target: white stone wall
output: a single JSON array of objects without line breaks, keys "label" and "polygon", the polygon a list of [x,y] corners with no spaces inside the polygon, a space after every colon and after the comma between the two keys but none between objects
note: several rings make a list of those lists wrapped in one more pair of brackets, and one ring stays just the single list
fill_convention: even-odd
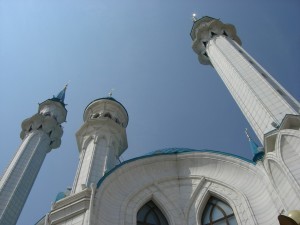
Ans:
[{"label": "white stone wall", "polygon": [[80,214],[73,217],[62,222],[58,223],[55,224],[59,225],[80,225],[84,224],[84,222],[85,214],[83,213],[84,214]]},{"label": "white stone wall", "polygon": [[95,202],[95,207],[92,212],[93,218],[93,224],[110,225],[136,225],[136,213],[145,203],[151,199],[156,203],[168,219],[170,225],[200,224],[201,214],[208,198],[212,195],[222,199],[230,204],[237,218],[238,224],[258,224],[271,225],[278,224],[277,216],[283,208],[282,204],[278,204],[278,197],[267,176],[261,166],[254,165],[237,158],[208,152],[188,153],[177,155],[168,155],[151,157],[134,161],[124,165],[115,171],[106,178],[97,190]]},{"label": "white stone wall", "polygon": [[78,169],[78,177],[74,184],[75,189],[74,192],[80,191],[85,188],[82,185],[89,187],[91,183],[97,183],[99,179],[103,176],[106,169],[106,163],[107,157],[109,150],[113,151],[113,149],[108,149],[107,145],[107,141],[103,138],[98,138],[98,140],[94,140],[93,138],[88,141],[86,148],[81,151],[81,158]]},{"label": "white stone wall", "polygon": [[91,205],[91,195],[93,196],[94,191],[93,192],[89,187],[75,194],[73,194],[56,202],[52,206],[51,211],[49,212],[44,220],[44,225],[81,225],[86,224],[92,225],[88,222],[90,221],[90,216],[89,209]]},{"label": "white stone wall", "polygon": [[267,153],[264,161],[265,167],[278,195],[285,211],[294,210],[300,208],[300,165],[300,130],[284,129],[283,130],[279,130],[277,134],[275,147],[274,151]]},{"label": "white stone wall", "polygon": [[284,130],[280,132],[280,136],[278,137],[282,140],[279,141],[280,145],[280,150],[283,162],[285,164],[293,178],[294,178],[298,185],[299,187],[300,185],[300,131],[294,130]]},{"label": "white stone wall", "polygon": [[[263,68],[240,47],[232,41],[223,36],[217,36],[210,40],[207,46],[206,51],[212,64],[217,71],[223,81],[237,103],[254,130],[256,134],[262,143],[264,134],[274,129],[271,123],[274,122],[279,125],[286,114],[299,114],[282,96],[283,94],[286,98],[290,98],[286,90],[279,86],[275,87],[275,82],[270,83],[271,77]],[[290,99],[291,103],[294,99]]]}]

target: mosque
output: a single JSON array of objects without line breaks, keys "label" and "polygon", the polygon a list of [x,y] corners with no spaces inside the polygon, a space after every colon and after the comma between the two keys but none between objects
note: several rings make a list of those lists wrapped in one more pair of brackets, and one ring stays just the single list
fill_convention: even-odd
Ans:
[{"label": "mosque", "polygon": [[[83,113],[83,124],[76,133],[76,137],[80,158],[72,189],[58,194],[49,212],[35,224],[40,225],[207,225],[215,224],[234,225],[272,225],[276,224],[295,225],[300,223],[300,104],[261,66],[242,47],[234,26],[211,17],[206,16],[199,19],[195,18],[191,32],[192,46],[201,64],[212,66],[217,72],[245,116],[261,143],[261,148],[248,136],[253,155],[253,161],[239,156],[217,151],[174,148],[157,151],[119,163],[119,156],[128,148],[126,129],[128,122],[128,114],[125,107],[111,96],[97,99],[88,104]],[[22,143],[0,181],[0,225],[12,225],[16,223],[40,168],[47,153],[60,146],[63,130],[61,124],[66,121],[67,112],[64,101],[66,87],[58,95],[39,104],[38,113],[23,121],[21,135]]]}]

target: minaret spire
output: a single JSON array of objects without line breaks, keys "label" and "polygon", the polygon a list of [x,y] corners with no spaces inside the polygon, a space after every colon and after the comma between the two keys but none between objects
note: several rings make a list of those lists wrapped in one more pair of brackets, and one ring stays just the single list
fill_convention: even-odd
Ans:
[{"label": "minaret spire", "polygon": [[65,105],[64,102],[66,91],[68,86],[68,82],[63,89],[64,90],[62,90],[55,96],[53,96],[52,100],[57,101],[58,101],[64,105]]},{"label": "minaret spire", "polygon": [[253,156],[253,161],[256,162],[261,159],[262,159],[264,155],[264,150],[263,152],[262,147],[259,147],[256,143],[250,136],[246,127],[245,132],[245,133],[248,139]]},{"label": "minaret spire", "polygon": [[109,92],[108,95],[111,99],[112,97],[113,91],[116,89],[112,88]]},{"label": "minaret spire", "polygon": [[196,16],[196,13],[194,13],[193,12],[192,17],[193,22],[196,22],[198,20]]},{"label": "minaret spire", "polygon": [[13,159],[9,165],[0,181],[0,225],[4,225],[8,224],[13,225],[16,223],[32,187],[47,153],[54,149],[59,147],[61,143],[61,138],[63,134],[63,130],[61,125],[66,119],[67,112],[64,101],[66,86],[58,95],[39,104],[38,112],[30,118],[24,120],[22,124],[22,131],[20,135],[22,142]]}]

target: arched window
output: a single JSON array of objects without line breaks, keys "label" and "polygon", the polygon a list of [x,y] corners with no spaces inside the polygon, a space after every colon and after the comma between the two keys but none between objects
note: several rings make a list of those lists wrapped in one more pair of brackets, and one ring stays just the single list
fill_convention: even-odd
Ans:
[{"label": "arched window", "polygon": [[211,197],[208,201],[202,215],[202,225],[237,225],[237,222],[232,209],[228,204],[214,197]]},{"label": "arched window", "polygon": [[98,113],[96,113],[92,115],[92,118],[97,118],[101,115]]},{"label": "arched window", "polygon": [[138,211],[137,216],[137,225],[168,225],[168,223],[165,217],[158,207],[155,205],[153,201],[150,201],[147,203]]},{"label": "arched window", "polygon": [[107,117],[111,119],[112,117],[110,113],[106,113],[105,112],[104,117]]}]

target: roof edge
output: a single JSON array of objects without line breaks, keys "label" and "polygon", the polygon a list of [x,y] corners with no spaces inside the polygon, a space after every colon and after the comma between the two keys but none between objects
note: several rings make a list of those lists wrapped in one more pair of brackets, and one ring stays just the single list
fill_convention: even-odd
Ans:
[{"label": "roof edge", "polygon": [[127,160],[121,163],[110,170],[98,181],[96,188],[98,189],[107,177],[115,171],[124,165],[141,159],[153,157],[163,155],[172,155],[189,153],[194,152],[205,153],[205,152],[218,154],[220,155],[231,156],[231,157],[240,159],[253,165],[256,165],[256,163],[249,159],[230,153],[223,152],[219,151],[206,149],[198,150],[186,148],[167,148],[165,149],[157,150],[141,156]]}]

